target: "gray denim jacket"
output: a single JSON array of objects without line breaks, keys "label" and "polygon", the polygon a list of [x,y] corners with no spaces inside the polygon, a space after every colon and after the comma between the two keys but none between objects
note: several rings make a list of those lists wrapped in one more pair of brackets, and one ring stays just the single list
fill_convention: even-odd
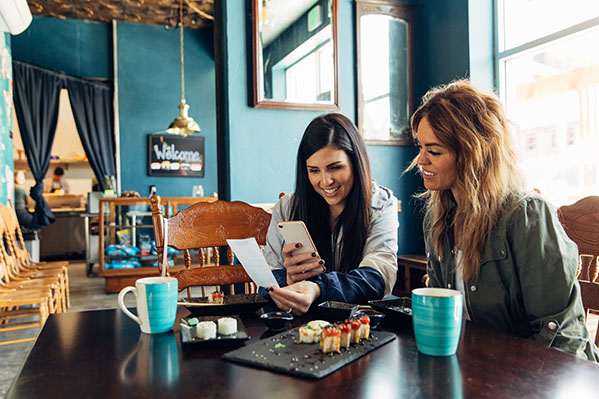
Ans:
[{"label": "gray denim jacket", "polygon": [[[472,323],[480,323],[519,336],[532,339],[544,345],[590,360],[599,361],[599,349],[592,343],[584,322],[585,317],[576,276],[578,257],[577,246],[567,236],[557,217],[555,209],[542,198],[515,191],[510,197],[483,250],[479,275],[477,279],[464,282],[466,294],[465,298]],[[442,259],[434,255],[428,233],[431,222],[428,214],[424,219],[425,242],[428,260],[427,269],[429,279],[429,286],[455,288],[455,277],[453,237],[446,236],[445,252]]]}]

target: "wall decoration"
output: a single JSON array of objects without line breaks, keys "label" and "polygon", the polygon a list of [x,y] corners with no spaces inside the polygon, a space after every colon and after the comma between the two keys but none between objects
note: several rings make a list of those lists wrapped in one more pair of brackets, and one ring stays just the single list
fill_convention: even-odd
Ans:
[{"label": "wall decoration", "polygon": [[155,176],[188,177],[204,177],[204,146],[205,138],[202,136],[183,136],[167,134],[150,134],[148,137],[148,176]]},{"label": "wall decoration", "polygon": [[10,34],[0,31],[0,202],[7,205],[7,199],[12,199],[13,193],[12,185],[6,184],[12,181],[13,167],[13,156],[12,123],[13,86],[12,77],[12,59],[10,47]]}]

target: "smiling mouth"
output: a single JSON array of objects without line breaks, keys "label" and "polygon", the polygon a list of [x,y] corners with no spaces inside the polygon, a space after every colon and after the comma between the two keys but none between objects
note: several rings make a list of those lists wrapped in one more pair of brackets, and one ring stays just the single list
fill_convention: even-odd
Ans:
[{"label": "smiling mouth", "polygon": [[437,174],[423,170],[421,170],[421,171],[424,176],[431,177]]},{"label": "smiling mouth", "polygon": [[335,187],[337,188],[327,189],[322,189],[325,193],[327,195],[333,195],[338,191],[340,187]]}]

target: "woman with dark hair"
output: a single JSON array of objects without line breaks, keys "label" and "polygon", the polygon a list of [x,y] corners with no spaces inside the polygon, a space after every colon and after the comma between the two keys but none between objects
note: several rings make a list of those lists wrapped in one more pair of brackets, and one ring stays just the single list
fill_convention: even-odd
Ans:
[{"label": "woman with dark hair", "polygon": [[425,245],[428,259],[427,270],[430,286],[457,289],[463,293],[465,317],[475,323],[480,323],[505,332],[534,340],[541,344],[584,358],[596,361],[598,353],[584,324],[584,312],[576,276],[578,257],[577,247],[566,235],[558,219],[555,208],[541,197],[524,192],[524,180],[517,165],[516,152],[503,106],[496,96],[479,91],[467,81],[462,80],[432,89],[423,97],[423,103],[411,117],[411,126],[420,151],[409,168],[420,170],[427,191],[419,196],[427,201],[424,225]]},{"label": "woman with dark hair", "polygon": [[[284,196],[275,206],[267,237],[266,257],[281,288],[269,288],[270,296],[280,309],[298,314],[307,312],[312,303],[331,300],[355,303],[362,303],[370,299],[377,299],[390,292],[395,282],[397,269],[397,200],[389,190],[372,181],[369,161],[364,142],[355,125],[346,117],[340,114],[329,114],[314,119],[306,128],[298,150],[296,170],[296,189],[294,193]],[[299,249],[299,243],[285,243],[277,226],[280,221],[300,220],[305,223],[317,249],[317,253],[294,255],[294,250]]]}]

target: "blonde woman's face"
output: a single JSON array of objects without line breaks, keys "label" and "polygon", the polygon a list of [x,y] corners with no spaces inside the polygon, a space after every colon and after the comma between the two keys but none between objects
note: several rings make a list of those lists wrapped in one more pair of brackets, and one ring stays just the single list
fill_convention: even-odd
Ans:
[{"label": "blonde woman's face", "polygon": [[419,154],[417,160],[424,182],[424,186],[429,190],[435,191],[450,190],[454,187],[457,174],[456,155],[441,143],[433,131],[427,118],[425,116],[419,123],[417,131],[417,140],[419,148]]}]

